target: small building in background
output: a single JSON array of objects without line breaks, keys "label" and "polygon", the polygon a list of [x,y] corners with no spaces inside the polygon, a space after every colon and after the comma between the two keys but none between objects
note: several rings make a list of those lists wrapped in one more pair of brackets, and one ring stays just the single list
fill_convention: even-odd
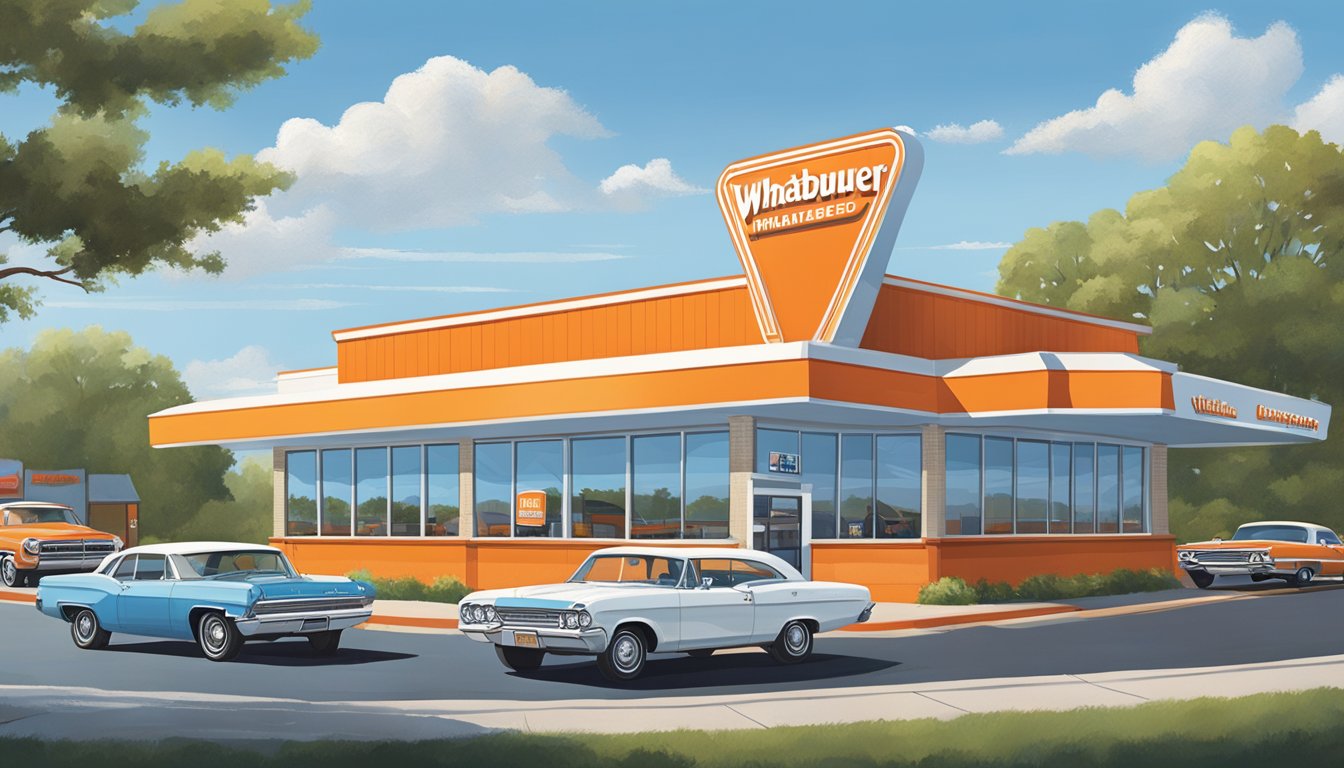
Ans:
[{"label": "small building in background", "polygon": [[26,469],[19,459],[0,459],[0,501],[38,501],[62,504],[71,507],[83,523],[93,528],[117,535],[130,547],[138,544],[138,525],[139,497],[129,474],[90,474],[83,468],[54,470]]}]

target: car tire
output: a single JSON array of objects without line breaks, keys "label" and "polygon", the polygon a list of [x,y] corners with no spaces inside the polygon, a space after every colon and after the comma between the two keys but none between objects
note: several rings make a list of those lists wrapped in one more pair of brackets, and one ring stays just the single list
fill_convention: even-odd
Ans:
[{"label": "car tire", "polygon": [[635,679],[644,671],[647,660],[647,643],[642,632],[628,627],[617,630],[605,650],[596,659],[602,675],[612,682],[623,682]]},{"label": "car tire", "polygon": [[205,612],[197,618],[196,630],[198,645],[208,660],[220,662],[232,660],[240,653],[243,643],[242,637],[234,623],[222,614],[215,612]]},{"label": "car tire", "polygon": [[71,635],[76,646],[82,649],[91,650],[100,650],[106,647],[110,639],[111,633],[103,628],[94,611],[88,608],[80,608],[71,619]]},{"label": "car tire", "polygon": [[534,670],[541,666],[545,654],[545,650],[496,645],[495,649],[497,657],[503,665],[512,670],[522,672]]},{"label": "car tire", "polygon": [[1189,571],[1187,572],[1195,586],[1201,589],[1207,589],[1213,584],[1215,577],[1206,571]]},{"label": "car tire", "polygon": [[707,658],[713,655],[716,650],[711,648],[709,649],[695,649],[686,652],[689,657],[696,658]]},{"label": "car tire", "polygon": [[314,654],[320,656],[332,656],[338,651],[342,630],[329,630],[307,635],[307,639]]},{"label": "car tire", "polygon": [[1296,587],[1307,587],[1312,581],[1315,574],[1311,568],[1307,567],[1301,568],[1288,579],[1288,585]]},{"label": "car tire", "polygon": [[805,621],[795,620],[787,623],[781,630],[775,641],[769,647],[770,654],[778,662],[784,664],[794,664],[804,661],[811,655],[813,648],[813,637],[811,628]]},{"label": "car tire", "polygon": [[18,587],[23,586],[26,580],[17,567],[12,556],[0,556],[0,582],[6,587]]}]

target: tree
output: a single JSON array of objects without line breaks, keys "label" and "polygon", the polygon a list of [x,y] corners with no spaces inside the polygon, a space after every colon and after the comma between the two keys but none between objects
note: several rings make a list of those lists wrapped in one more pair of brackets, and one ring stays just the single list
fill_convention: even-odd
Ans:
[{"label": "tree", "polygon": [[16,283],[16,278],[38,278],[96,291],[107,278],[138,275],[153,268],[198,269],[217,274],[225,265],[218,252],[194,253],[186,246],[193,236],[241,219],[257,198],[289,185],[289,176],[246,155],[228,159],[217,149],[194,150],[177,163],[160,162],[152,171],[142,168],[148,133],[137,124],[147,113],[146,102],[226,108],[241,91],[284,73],[286,63],[313,55],[318,40],[298,24],[309,3],[272,7],[270,0],[192,0],[154,7],[131,33],[123,33],[106,22],[135,10],[137,0],[0,0],[0,93],[15,92],[24,83],[52,89],[62,104],[48,125],[15,142],[0,134],[0,231],[47,252],[41,263],[6,266],[9,257],[0,250],[0,323],[13,314],[30,318],[36,307],[36,286]]},{"label": "tree", "polygon": [[[1202,142],[1164,187],[1134,194],[1123,211],[1097,211],[1087,222],[1061,222],[1030,231],[1003,256],[997,292],[1055,306],[1147,322],[1155,329],[1140,347],[1145,355],[1177,362],[1186,371],[1227,379],[1273,391],[1335,403],[1344,403],[1344,346],[1337,336],[1344,320],[1344,154],[1314,131],[1301,135],[1288,127],[1272,126],[1262,133],[1248,127],[1235,132],[1228,143]],[[1190,449],[1171,452],[1169,474],[1173,531],[1185,540],[1229,533],[1240,522],[1271,517],[1304,519],[1342,527],[1344,512],[1335,501],[1344,494],[1344,443],[1331,439],[1316,445],[1236,449]]]},{"label": "tree", "polygon": [[40,333],[30,350],[12,349],[0,350],[0,456],[18,458],[31,468],[84,468],[93,473],[129,473],[140,496],[142,534],[169,539],[209,501],[231,499],[223,477],[233,462],[232,453],[219,447],[207,446],[155,450],[149,446],[147,414],[192,401],[191,396],[169,359],[133,345],[128,334],[91,327],[82,331],[50,330]]},{"label": "tree", "polygon": [[211,500],[204,503],[199,512],[172,533],[172,539],[203,541],[217,540],[251,542],[265,544],[273,533],[273,472],[270,464],[249,456],[226,474],[224,482],[232,498],[227,500]]}]

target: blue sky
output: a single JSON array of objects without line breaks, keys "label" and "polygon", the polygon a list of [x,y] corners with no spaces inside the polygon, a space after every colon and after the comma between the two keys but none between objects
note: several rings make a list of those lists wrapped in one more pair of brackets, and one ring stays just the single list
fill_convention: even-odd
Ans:
[{"label": "blue sky", "polygon": [[[382,3],[318,2],[305,23],[322,38],[320,52],[284,77],[243,94],[229,111],[153,108],[148,161],[170,160],[203,145],[267,157],[299,173],[295,188],[268,201],[248,225],[213,241],[235,265],[224,277],[146,275],[87,298],[71,287],[43,286],[44,307],[36,319],[0,325],[0,346],[26,346],[42,328],[99,326],[129,331],[138,344],[173,358],[200,399],[264,390],[273,371],[333,364],[332,329],[738,273],[738,266],[710,189],[724,166],[742,157],[888,125],[911,125],[921,136],[927,160],[888,272],[976,289],[992,290],[998,258],[1027,229],[1122,205],[1131,193],[1162,184],[1197,140],[1224,140],[1235,125],[1281,122],[1319,129],[1329,140],[1344,141],[1344,82],[1326,87],[1344,65],[1336,38],[1344,10],[1331,4],[1129,2],[891,4],[887,3],[455,3],[390,0]],[[30,89],[0,99],[0,132],[16,137],[48,120],[55,103],[50,94]]]}]

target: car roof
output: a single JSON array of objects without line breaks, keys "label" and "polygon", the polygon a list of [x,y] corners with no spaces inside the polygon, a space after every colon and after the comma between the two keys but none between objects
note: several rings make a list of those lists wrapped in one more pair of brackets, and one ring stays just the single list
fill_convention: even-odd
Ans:
[{"label": "car roof", "polygon": [[0,502],[0,510],[4,510],[12,508],[58,508],[73,511],[73,507],[57,503],[38,501],[19,501]]},{"label": "car roof", "polygon": [[252,543],[230,542],[184,542],[151,544],[133,547],[123,550],[122,554],[165,554],[188,555],[219,552],[252,551],[262,550],[280,552],[279,548]]},{"label": "car roof", "polygon": [[1327,527],[1317,524],[1294,521],[1253,521],[1238,526],[1238,529],[1250,526],[1273,525],[1297,527],[1317,531],[1323,531],[1334,532]]},{"label": "car roof", "polygon": [[592,555],[639,555],[691,559],[716,559],[729,558],[751,560],[768,565],[791,579],[804,579],[803,575],[785,560],[764,551],[732,547],[663,547],[641,546],[620,546],[607,548],[595,551]]}]

